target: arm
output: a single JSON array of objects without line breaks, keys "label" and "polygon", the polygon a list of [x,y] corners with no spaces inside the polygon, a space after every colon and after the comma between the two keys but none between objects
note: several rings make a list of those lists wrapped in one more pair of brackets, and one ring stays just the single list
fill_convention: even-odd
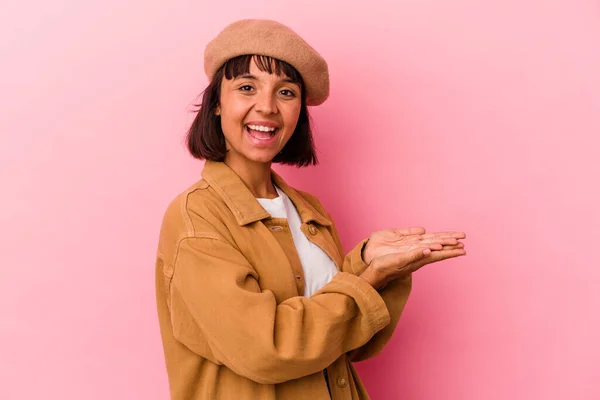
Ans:
[{"label": "arm", "polygon": [[[341,355],[361,346],[390,322],[388,310],[379,294],[365,281],[351,273],[338,273],[331,282],[309,298],[297,296],[277,304],[273,292],[261,290],[256,273],[243,255],[234,247],[223,239],[214,237],[185,238],[179,243],[169,295],[170,313],[175,337],[192,351],[204,356],[210,350],[209,358],[223,364],[238,374],[260,383],[272,384],[294,379],[314,373],[330,365]],[[199,329],[207,343],[200,343],[197,333]]]},{"label": "arm", "polygon": [[[354,362],[366,360],[380,353],[391,338],[406,304],[412,285],[412,278],[410,275],[405,278],[396,280],[391,282],[382,289],[379,292],[384,301],[390,316],[391,322],[376,334],[364,345],[348,353],[350,360]],[[346,255],[341,271],[359,276],[367,267],[362,258],[362,250],[368,239],[365,239]],[[338,232],[333,224],[333,235],[338,247],[343,251]]]}]

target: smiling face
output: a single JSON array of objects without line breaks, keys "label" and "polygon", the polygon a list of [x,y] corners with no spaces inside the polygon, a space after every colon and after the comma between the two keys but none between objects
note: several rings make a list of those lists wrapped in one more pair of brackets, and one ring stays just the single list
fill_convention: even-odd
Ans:
[{"label": "smiling face", "polygon": [[302,105],[301,88],[299,84],[294,82],[282,72],[278,75],[275,71],[271,73],[262,70],[257,66],[254,56],[250,62],[248,73],[229,79],[224,77],[221,83],[219,106],[217,110],[220,116],[222,130],[225,137],[227,152],[224,161],[229,164],[234,163],[238,165],[242,163],[249,164],[257,163],[270,164],[275,156],[280,152],[291,137],[296,128]]}]

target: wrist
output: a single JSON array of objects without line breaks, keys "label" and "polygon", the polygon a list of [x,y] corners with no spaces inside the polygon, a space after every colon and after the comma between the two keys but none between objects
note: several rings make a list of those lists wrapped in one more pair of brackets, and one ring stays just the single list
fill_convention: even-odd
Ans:
[{"label": "wrist", "polygon": [[379,290],[386,286],[377,270],[370,266],[359,276],[361,278],[371,285],[374,289]]}]

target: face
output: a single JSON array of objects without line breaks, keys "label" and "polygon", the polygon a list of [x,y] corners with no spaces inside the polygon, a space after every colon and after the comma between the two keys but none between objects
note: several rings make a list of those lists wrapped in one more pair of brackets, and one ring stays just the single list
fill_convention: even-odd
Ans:
[{"label": "face", "polygon": [[230,80],[222,78],[220,102],[217,112],[221,115],[221,123],[225,138],[228,151],[224,162],[237,163],[271,163],[274,157],[281,151],[292,135],[296,127],[301,109],[301,87],[286,77],[261,71],[252,59],[250,64],[249,73]]}]

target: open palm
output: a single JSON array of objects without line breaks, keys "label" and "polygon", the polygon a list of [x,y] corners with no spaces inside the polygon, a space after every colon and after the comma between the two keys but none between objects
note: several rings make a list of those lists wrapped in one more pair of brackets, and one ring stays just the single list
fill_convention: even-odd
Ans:
[{"label": "open palm", "polygon": [[432,251],[449,251],[463,248],[465,246],[458,240],[466,237],[465,232],[453,232],[455,231],[444,232],[426,233],[425,229],[421,227],[409,227],[411,228],[393,229],[388,229],[375,232],[371,234],[367,243],[363,251],[363,260],[366,264],[370,264],[373,259],[394,253],[408,253],[418,249],[429,249]]}]

